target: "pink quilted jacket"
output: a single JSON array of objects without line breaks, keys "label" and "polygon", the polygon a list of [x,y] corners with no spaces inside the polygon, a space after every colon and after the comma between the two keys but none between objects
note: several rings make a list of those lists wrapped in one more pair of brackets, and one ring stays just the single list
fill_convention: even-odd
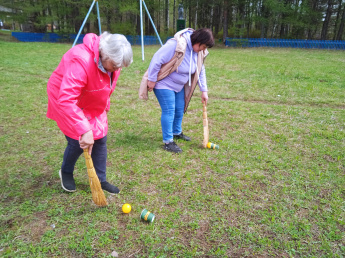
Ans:
[{"label": "pink quilted jacket", "polygon": [[108,129],[108,124],[106,111],[110,109],[110,96],[115,89],[117,80],[120,74],[120,70],[113,73],[112,84],[109,75],[98,68],[99,54],[99,45],[100,37],[94,34],[86,34],[83,40],[83,44],[78,45],[72,48],[64,54],[60,63],[49,79],[47,88],[48,100],[48,104],[47,117],[56,121],[58,126],[63,133],[71,138],[78,140],[80,136],[92,129],[95,141],[107,135]]}]

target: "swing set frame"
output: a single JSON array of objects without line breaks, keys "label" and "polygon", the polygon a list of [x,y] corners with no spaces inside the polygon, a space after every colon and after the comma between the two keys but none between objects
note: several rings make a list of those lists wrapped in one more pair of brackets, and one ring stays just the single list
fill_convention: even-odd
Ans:
[{"label": "swing set frame", "polygon": [[[140,4],[140,17],[141,37],[141,41],[142,57],[142,61],[144,61],[144,44],[143,25],[143,10],[142,6],[144,5],[144,7],[154,29],[161,46],[163,45],[160,37],[146,5],[144,1],[145,0],[139,0]],[[101,27],[101,23],[98,0],[93,0],[93,1],[85,18],[81,26],[72,46],[73,47],[75,46],[78,40],[88,18],[95,4],[96,4],[97,14],[97,15],[99,30],[100,35],[102,34]]]}]

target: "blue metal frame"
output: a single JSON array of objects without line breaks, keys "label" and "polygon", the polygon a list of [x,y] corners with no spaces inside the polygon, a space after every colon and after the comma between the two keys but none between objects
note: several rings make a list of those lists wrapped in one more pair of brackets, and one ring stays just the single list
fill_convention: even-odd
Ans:
[{"label": "blue metal frame", "polygon": [[99,27],[99,35],[103,34],[102,33],[101,26],[100,14],[99,9],[99,5],[97,0],[96,6],[97,10],[98,23]]},{"label": "blue metal frame", "polygon": [[85,18],[81,27],[80,28],[78,33],[72,46],[73,48],[77,42],[82,30],[83,30],[83,29],[88,18],[93,8],[95,3],[97,2],[96,7],[97,5],[97,13],[98,19],[99,31],[101,35],[101,23],[100,19],[99,8],[98,1],[96,0],[94,0],[91,6],[90,7],[88,12]]},{"label": "blue metal frame", "polygon": [[147,7],[144,1],[145,0],[142,0],[143,3],[149,18],[155,31],[159,41],[162,47],[162,45],[163,45],[159,35],[157,31],[154,23],[151,17]]},{"label": "blue metal frame", "polygon": [[[149,12],[144,0],[139,0],[140,2],[140,14],[141,34],[141,38],[142,58],[143,62],[144,60],[144,44],[143,25],[143,12],[142,5],[144,4],[146,11],[154,29],[161,46],[163,45],[160,37],[158,33],[154,23]],[[82,24],[72,46],[73,47],[75,46],[83,29],[88,18],[93,8],[95,3],[96,3],[97,13],[98,23],[100,36],[102,32],[101,29],[101,22],[100,18],[99,5],[97,0],[94,0],[91,6],[90,7],[88,12]]]}]

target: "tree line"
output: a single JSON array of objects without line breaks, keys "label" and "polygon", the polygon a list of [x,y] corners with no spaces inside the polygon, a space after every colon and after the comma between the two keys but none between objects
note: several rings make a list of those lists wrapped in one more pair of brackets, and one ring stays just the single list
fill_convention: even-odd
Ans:
[{"label": "tree line", "polygon": [[[246,38],[267,38],[300,39],[344,40],[345,10],[345,0],[339,0],[144,0],[150,14],[160,35],[165,36],[172,36],[177,30],[176,22],[178,18],[178,6],[183,5],[183,18],[186,23],[186,27],[199,28],[206,27],[212,29],[215,37],[223,40],[227,37]],[[1,5],[11,10],[11,13],[0,11],[0,18],[5,21],[10,21],[12,29],[28,30],[38,32],[77,33],[92,3],[92,0],[3,0]],[[140,0],[99,0],[99,7],[102,29],[115,33],[119,33],[127,35],[140,35]],[[97,6],[92,11],[84,29],[83,33],[98,33]],[[154,35],[155,32],[143,5],[143,23],[145,35]]]}]

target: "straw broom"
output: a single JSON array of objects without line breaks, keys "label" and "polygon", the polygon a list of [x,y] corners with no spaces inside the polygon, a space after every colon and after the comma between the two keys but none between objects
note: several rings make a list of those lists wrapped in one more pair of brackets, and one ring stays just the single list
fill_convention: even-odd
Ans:
[{"label": "straw broom", "polygon": [[92,159],[88,152],[88,148],[84,149],[84,153],[87,169],[89,180],[91,190],[92,194],[92,198],[95,204],[101,207],[107,206],[108,204],[100,183],[99,179],[94,168]]},{"label": "straw broom", "polygon": [[203,106],[203,124],[204,132],[203,147],[206,148],[207,148],[207,144],[209,141],[209,130],[208,126],[207,111],[206,104],[204,101]]}]

